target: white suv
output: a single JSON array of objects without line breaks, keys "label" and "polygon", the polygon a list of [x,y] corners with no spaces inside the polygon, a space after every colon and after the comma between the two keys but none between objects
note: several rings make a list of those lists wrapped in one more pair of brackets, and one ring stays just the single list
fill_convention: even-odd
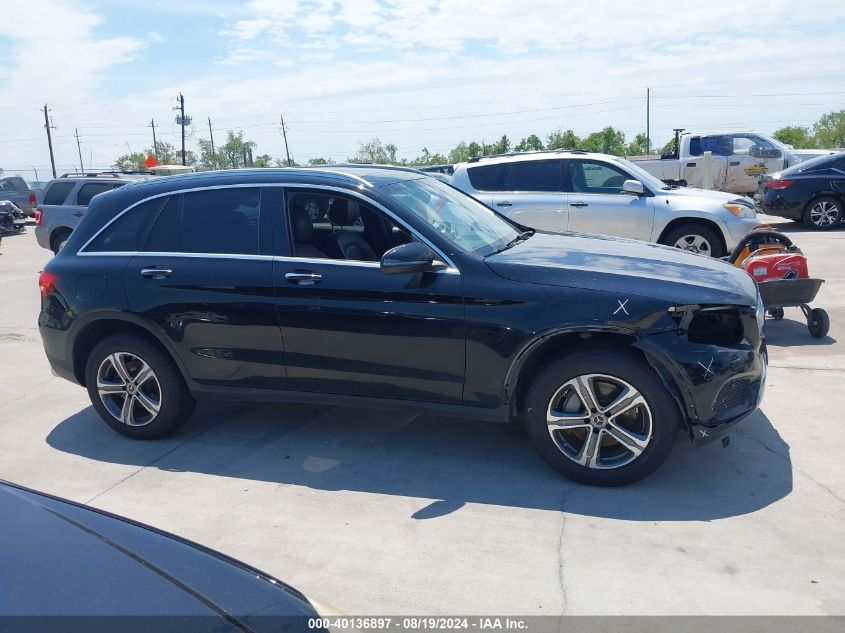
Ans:
[{"label": "white suv", "polygon": [[451,184],[523,225],[536,229],[555,232],[569,231],[617,236],[659,243],[717,257],[727,254],[749,230],[758,225],[754,202],[749,198],[721,192],[668,185],[623,158],[574,150],[555,150],[475,158],[455,166]]}]

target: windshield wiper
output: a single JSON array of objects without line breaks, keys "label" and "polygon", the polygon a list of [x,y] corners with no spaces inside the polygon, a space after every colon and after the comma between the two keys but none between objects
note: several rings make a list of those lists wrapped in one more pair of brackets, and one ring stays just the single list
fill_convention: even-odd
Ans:
[{"label": "windshield wiper", "polygon": [[529,229],[519,234],[513,239],[500,249],[497,250],[490,254],[494,254],[499,253],[511,248],[521,242],[527,239],[533,235],[536,231]]}]

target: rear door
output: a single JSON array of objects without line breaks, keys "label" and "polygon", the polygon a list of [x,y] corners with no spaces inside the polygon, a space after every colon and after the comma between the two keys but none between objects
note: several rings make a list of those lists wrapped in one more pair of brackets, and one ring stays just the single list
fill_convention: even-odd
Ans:
[{"label": "rear door", "polygon": [[588,159],[567,159],[567,188],[569,192],[569,230],[574,231],[631,238],[648,241],[652,239],[654,216],[653,198],[647,195],[637,196],[623,192],[622,187],[625,180],[634,178],[619,167],[606,162]]},{"label": "rear door", "polygon": [[83,182],[77,190],[74,197],[70,202],[73,208],[69,210],[70,219],[69,226],[75,227],[84,215],[91,200],[94,196],[114,189],[122,184],[111,182]]},{"label": "rear door", "polygon": [[166,199],[140,249],[132,258],[126,270],[126,281],[131,309],[156,327],[160,333],[169,339],[180,355],[191,378],[209,387],[281,388],[285,382],[283,346],[273,298],[272,228],[266,230],[267,214],[262,203],[262,189],[258,187],[227,187],[171,195]]},{"label": "rear door", "polygon": [[536,229],[555,232],[566,231],[569,219],[568,196],[564,191],[563,176],[563,161],[558,159],[513,162],[509,164],[500,191],[495,194],[493,201],[493,207],[520,224]]}]

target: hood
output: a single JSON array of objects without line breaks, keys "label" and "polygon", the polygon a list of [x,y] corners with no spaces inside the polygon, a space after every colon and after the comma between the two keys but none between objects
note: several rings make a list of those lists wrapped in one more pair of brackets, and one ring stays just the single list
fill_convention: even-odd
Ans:
[{"label": "hood", "polygon": [[486,262],[495,273],[513,281],[609,292],[647,297],[663,301],[668,305],[697,304],[726,304],[750,306],[757,304],[757,290],[754,280],[743,271],[720,260],[650,243],[602,236],[574,233],[551,234],[539,232],[511,248],[486,258]]},{"label": "hood", "polygon": [[729,202],[734,202],[744,201],[749,206],[754,207],[753,201],[746,197],[734,193],[689,187],[681,187],[677,189],[660,190],[660,195],[665,195],[671,197],[679,197],[684,198],[695,197],[720,205]]},{"label": "hood", "polygon": [[205,616],[248,622],[250,630],[259,631],[277,625],[272,618],[255,618],[249,616],[313,616],[316,612],[301,594],[264,574],[215,552],[151,528],[82,506],[0,482],[0,549],[3,553],[0,580],[4,594],[0,604],[0,616],[135,616]]},{"label": "hood", "polygon": [[820,156],[829,155],[837,152],[836,150],[828,149],[791,149],[787,151],[788,161],[789,165],[791,165]]}]

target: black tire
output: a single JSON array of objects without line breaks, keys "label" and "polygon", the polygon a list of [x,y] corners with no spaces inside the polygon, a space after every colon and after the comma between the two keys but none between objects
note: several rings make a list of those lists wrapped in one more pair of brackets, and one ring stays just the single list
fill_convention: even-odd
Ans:
[{"label": "black tire", "polygon": [[725,255],[725,251],[720,238],[716,231],[705,225],[694,222],[690,222],[676,227],[671,230],[661,239],[660,243],[665,245],[682,248],[676,245],[686,237],[699,238],[707,245],[708,253],[704,250],[694,249],[692,243],[685,250],[690,250],[704,254],[708,254],[713,257],[718,258]]},{"label": "black tire", "polygon": [[[114,430],[128,437],[146,440],[162,438],[172,433],[181,425],[189,419],[194,410],[195,402],[181,376],[171,360],[156,347],[141,338],[129,335],[116,335],[105,338],[96,345],[88,356],[85,372],[87,389],[92,404],[102,419]],[[155,415],[141,405],[140,397],[129,409],[140,412],[138,423],[143,425],[134,426],[124,423],[110,411],[101,398],[98,389],[98,372],[109,357],[117,353],[125,353],[125,358],[138,359],[146,363],[152,370],[156,385],[153,391],[160,407]],[[112,410],[119,409],[127,396],[116,393],[105,397]],[[143,389],[149,388],[149,383],[132,388],[136,393],[141,394]],[[125,364],[129,367],[131,376],[132,362],[137,367],[139,363],[129,359]],[[145,414],[153,418],[148,422],[144,422]],[[115,376],[115,385],[123,381]]]},{"label": "black tire", "polygon": [[[661,465],[671,451],[681,419],[678,406],[651,367],[635,355],[624,350],[602,349],[603,350],[578,352],[553,361],[542,367],[532,379],[523,410],[527,430],[536,449],[547,464],[566,477],[584,484],[603,486],[616,486],[629,484],[648,476]],[[553,399],[572,379],[589,374],[600,374],[620,379],[637,390],[644,398],[651,415],[651,436],[641,453],[628,462],[612,468],[594,468],[576,463],[558,444],[563,433],[577,441],[576,433],[584,433],[583,447],[592,432],[598,435],[600,456],[605,447],[612,451],[614,446],[606,447],[600,443],[614,440],[598,429],[580,429],[569,431],[550,431],[546,418]]]},{"label": "black tire", "polygon": [[785,315],[783,307],[776,307],[775,308],[771,308],[768,312],[771,318],[775,320],[782,320]]},{"label": "black tire", "polygon": [[841,200],[827,196],[821,196],[811,200],[806,206],[803,217],[803,221],[806,226],[815,230],[829,230],[841,225],[845,216],[845,209]]},{"label": "black tire", "polygon": [[823,338],[829,333],[830,322],[828,313],[824,310],[820,308],[815,308],[811,310],[808,322],[808,328],[811,335],[816,338]]},{"label": "black tire", "polygon": [[57,255],[64,246],[70,236],[71,232],[65,229],[63,229],[56,232],[53,237],[51,243],[53,254]]}]

